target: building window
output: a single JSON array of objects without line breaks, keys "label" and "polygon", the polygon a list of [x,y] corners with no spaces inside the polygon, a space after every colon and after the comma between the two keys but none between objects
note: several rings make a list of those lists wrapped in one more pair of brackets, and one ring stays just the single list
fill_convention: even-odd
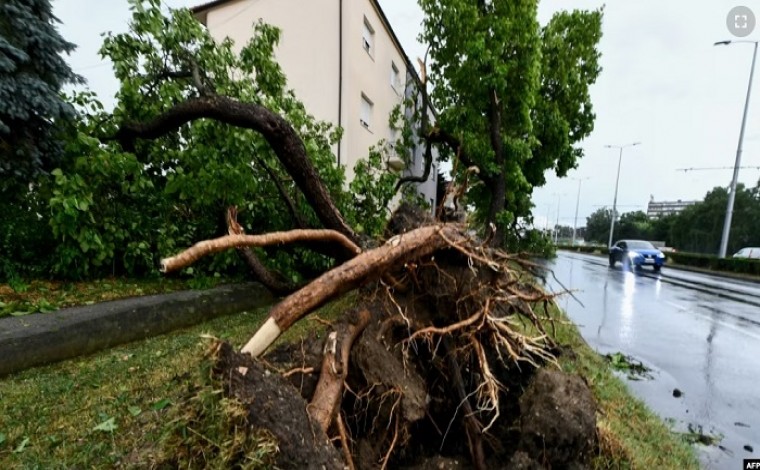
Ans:
[{"label": "building window", "polygon": [[363,25],[362,40],[362,45],[365,51],[372,57],[374,56],[375,32],[366,17],[364,17]]},{"label": "building window", "polygon": [[360,123],[366,128],[369,129],[372,123],[372,119],[373,103],[366,95],[362,93],[361,96],[360,119]]},{"label": "building window", "polygon": [[391,63],[391,68],[390,83],[392,88],[398,93],[400,88],[401,82],[400,77],[400,73],[398,68],[394,62]]}]

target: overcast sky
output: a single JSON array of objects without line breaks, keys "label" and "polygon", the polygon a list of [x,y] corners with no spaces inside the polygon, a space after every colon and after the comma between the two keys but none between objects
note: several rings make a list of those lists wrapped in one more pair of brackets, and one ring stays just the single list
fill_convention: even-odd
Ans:
[{"label": "overcast sky", "polygon": [[[592,97],[597,117],[594,133],[581,144],[587,153],[577,169],[561,180],[550,175],[546,186],[535,191],[534,200],[537,225],[542,227],[548,216],[553,225],[559,215],[560,224],[572,225],[578,188],[577,178],[587,178],[582,184],[578,226],[584,225],[586,216],[600,207],[612,204],[619,151],[605,148],[606,144],[619,145],[640,141],[643,145],[624,150],[618,201],[620,211],[645,210],[651,194],[656,200],[699,199],[714,186],[728,186],[732,170],[677,171],[684,168],[733,167],[752,57],[752,46],[748,44],[714,47],[713,42],[732,38],[726,26],[727,13],[738,3],[722,0],[699,1],[687,0],[611,0],[606,4],[601,45],[603,71],[592,89]],[[60,29],[65,38],[80,46],[69,60],[73,68],[88,79],[89,86],[105,102],[111,102],[117,86],[108,63],[103,63],[97,54],[103,31],[125,32],[129,14],[126,0],[54,0],[55,13],[63,23]],[[424,47],[416,42],[422,15],[414,0],[379,0],[410,58],[424,55]],[[760,167],[760,88],[756,88],[750,104],[742,165]],[[573,8],[592,9],[604,4],[601,0],[544,0],[540,7],[540,21],[545,23],[556,10]],[[760,169],[741,170],[740,182],[754,186],[760,178]],[[169,7],[193,6],[204,2],[200,0],[168,0]],[[760,16],[760,1],[754,0],[744,4]],[[746,39],[760,39],[759,27]]]}]

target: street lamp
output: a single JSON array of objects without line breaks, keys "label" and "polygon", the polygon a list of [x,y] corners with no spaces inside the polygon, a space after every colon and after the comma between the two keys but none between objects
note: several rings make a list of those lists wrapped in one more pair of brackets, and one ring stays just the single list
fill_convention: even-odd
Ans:
[{"label": "street lamp", "polygon": [[609,237],[608,248],[612,247],[613,238],[616,215],[616,206],[618,191],[619,179],[622,159],[623,149],[628,147],[636,146],[642,144],[639,142],[633,142],[635,143],[626,144],[621,146],[617,145],[605,145],[605,148],[615,148],[619,149],[619,162],[618,166],[615,190],[614,196],[612,213],[611,218],[610,233]]},{"label": "street lamp", "polygon": [[750,43],[754,44],[754,50],[747,92],[736,155],[732,181],[730,187],[726,212],[720,246],[719,253],[719,258],[725,258],[727,249],[732,219],[736,188],[741,160],[742,148],[751,91],[758,46],[758,41],[744,40],[727,40],[717,42],[713,45],[729,45],[732,43]]},{"label": "street lamp", "polygon": [[578,188],[576,204],[574,220],[573,231],[572,242],[571,246],[575,246],[576,239],[577,223],[579,204],[581,188],[581,184],[583,180],[586,180],[590,178],[573,178],[578,180]]},{"label": "street lamp", "polygon": [[555,228],[555,233],[554,240],[555,246],[558,242],[559,234],[560,225],[559,227],[560,211],[560,203],[562,195],[563,194],[557,194],[558,201],[557,204],[557,214]]}]

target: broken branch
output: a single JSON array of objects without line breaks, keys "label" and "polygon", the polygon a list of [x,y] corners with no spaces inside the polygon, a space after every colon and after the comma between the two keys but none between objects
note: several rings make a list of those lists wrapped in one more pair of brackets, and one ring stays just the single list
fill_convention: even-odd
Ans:
[{"label": "broken branch", "polygon": [[295,230],[284,232],[275,232],[259,235],[229,235],[210,240],[201,241],[177,255],[161,260],[161,271],[165,273],[181,269],[192,264],[202,257],[232,248],[243,247],[256,247],[287,244],[306,241],[329,241],[340,244],[356,254],[360,253],[361,249],[343,234],[332,230],[322,230],[309,229],[305,230]]}]

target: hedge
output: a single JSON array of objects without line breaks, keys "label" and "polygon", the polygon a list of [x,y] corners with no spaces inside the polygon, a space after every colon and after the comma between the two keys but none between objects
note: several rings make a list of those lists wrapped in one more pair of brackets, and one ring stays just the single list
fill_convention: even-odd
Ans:
[{"label": "hedge", "polygon": [[666,253],[668,258],[681,265],[697,267],[714,270],[753,275],[760,276],[760,260],[737,258],[725,258],[721,259],[714,255],[678,252]]},{"label": "hedge", "polygon": [[581,246],[563,245],[557,245],[557,249],[560,250],[573,251],[581,253],[594,253],[599,252],[602,254],[608,254],[608,250],[606,246],[586,245]]}]

